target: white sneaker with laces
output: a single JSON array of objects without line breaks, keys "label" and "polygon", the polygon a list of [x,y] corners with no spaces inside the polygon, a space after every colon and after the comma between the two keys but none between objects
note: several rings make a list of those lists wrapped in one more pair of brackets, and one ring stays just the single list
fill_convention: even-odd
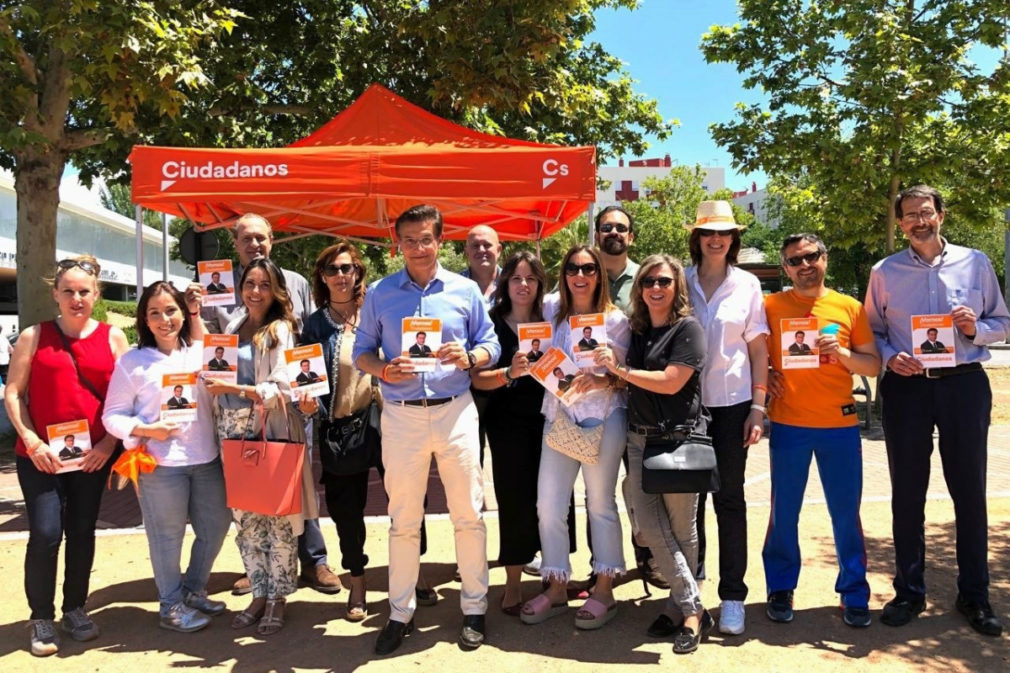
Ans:
[{"label": "white sneaker with laces", "polygon": [[540,577],[540,569],[542,560],[539,554],[537,554],[530,563],[526,564],[523,568],[523,571],[528,575]]},{"label": "white sneaker with laces", "polygon": [[728,600],[721,603],[719,623],[719,631],[724,634],[735,635],[739,635],[743,633],[745,629],[745,616],[744,603],[741,601]]}]

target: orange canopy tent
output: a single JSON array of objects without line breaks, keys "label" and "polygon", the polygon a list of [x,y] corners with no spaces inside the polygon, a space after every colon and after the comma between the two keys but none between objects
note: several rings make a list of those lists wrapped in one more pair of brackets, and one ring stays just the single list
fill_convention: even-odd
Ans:
[{"label": "orange canopy tent", "polygon": [[468,228],[480,224],[492,226],[504,240],[539,240],[556,232],[584,212],[595,197],[595,148],[547,145],[483,134],[448,122],[373,84],[349,107],[311,135],[287,147],[267,149],[223,149],[135,146],[131,154],[133,202],[143,207],[187,218],[203,229],[226,226],[243,213],[255,212],[268,218],[276,230],[307,234],[322,233],[356,239],[393,238],[392,223],[400,212],[417,203],[435,204],[444,214],[446,238],[465,238]]}]

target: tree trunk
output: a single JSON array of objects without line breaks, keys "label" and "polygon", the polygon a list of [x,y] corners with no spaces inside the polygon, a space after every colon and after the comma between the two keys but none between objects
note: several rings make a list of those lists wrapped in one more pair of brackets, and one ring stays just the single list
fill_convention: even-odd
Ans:
[{"label": "tree trunk", "polygon": [[17,288],[20,329],[53,318],[55,309],[51,289],[43,279],[52,276],[56,259],[56,239],[60,181],[65,165],[65,157],[60,153],[51,151],[43,153],[27,152],[18,156],[15,171],[15,189],[17,196]]},{"label": "tree trunk", "polygon": [[900,185],[900,176],[894,175],[891,179],[889,186],[887,209],[886,232],[886,251],[888,255],[892,254],[895,249],[896,225],[896,214],[893,205],[898,194]]}]

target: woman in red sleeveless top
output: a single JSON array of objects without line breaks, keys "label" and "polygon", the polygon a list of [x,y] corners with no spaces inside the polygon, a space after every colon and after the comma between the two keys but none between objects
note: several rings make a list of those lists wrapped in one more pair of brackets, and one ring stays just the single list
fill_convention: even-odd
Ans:
[{"label": "woman in red sleeveless top", "polygon": [[[25,589],[30,608],[31,652],[38,657],[53,654],[58,648],[54,609],[58,551],[65,534],[66,542],[61,629],[80,642],[98,637],[100,631],[84,610],[94,555],[94,533],[103,488],[107,479],[117,438],[107,434],[101,420],[102,408],[115,360],[130,347],[122,330],[92,319],[92,309],[100,294],[98,283],[100,268],[93,256],[82,256],[58,262],[53,283],[53,295],[60,311],[57,319],[26,328],[19,336],[11,363],[5,395],[6,410],[18,437],[16,445],[16,467],[30,525],[25,564]],[[51,448],[48,426],[86,420],[87,429],[60,429],[52,437],[59,449]],[[80,453],[85,434],[89,437],[91,450]],[[76,435],[74,443],[64,439]]]}]

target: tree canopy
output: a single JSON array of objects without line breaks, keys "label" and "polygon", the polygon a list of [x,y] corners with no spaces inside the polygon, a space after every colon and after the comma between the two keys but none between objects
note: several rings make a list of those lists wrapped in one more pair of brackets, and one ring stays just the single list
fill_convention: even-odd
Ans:
[{"label": "tree canopy", "polygon": [[473,0],[464,4],[451,0],[366,0],[298,0],[282,3],[259,0],[145,0],[81,0],[0,2],[0,165],[14,170],[18,204],[18,288],[21,319],[26,325],[50,316],[48,292],[39,280],[54,262],[58,183],[69,160],[85,181],[100,175],[124,182],[128,177],[125,157],[134,143],[222,146],[278,146],[303,136],[339,112],[372,82],[380,82],[409,100],[444,117],[484,131],[544,142],[596,144],[602,155],[644,152],[646,135],[665,139],[673,125],[658,114],[655,102],[634,92],[632,80],[619,61],[587,38],[594,26],[593,10],[603,7],[635,7],[638,0]]},{"label": "tree canopy", "polygon": [[[731,26],[713,26],[701,42],[706,61],[735,63],[747,88],[763,91],[768,100],[761,104],[738,104],[735,120],[710,126],[714,139],[731,153],[734,167],[762,171],[796,184],[816,201],[836,242],[842,246],[883,244],[887,251],[894,250],[895,219],[890,205],[900,188],[923,182],[946,189],[952,211],[967,222],[989,223],[995,207],[1010,203],[1010,183],[1005,170],[1010,156],[1010,61],[1005,53],[1010,6],[1005,0],[829,0],[823,2],[738,0],[740,22]],[[996,64],[981,67],[980,60]]]}]

